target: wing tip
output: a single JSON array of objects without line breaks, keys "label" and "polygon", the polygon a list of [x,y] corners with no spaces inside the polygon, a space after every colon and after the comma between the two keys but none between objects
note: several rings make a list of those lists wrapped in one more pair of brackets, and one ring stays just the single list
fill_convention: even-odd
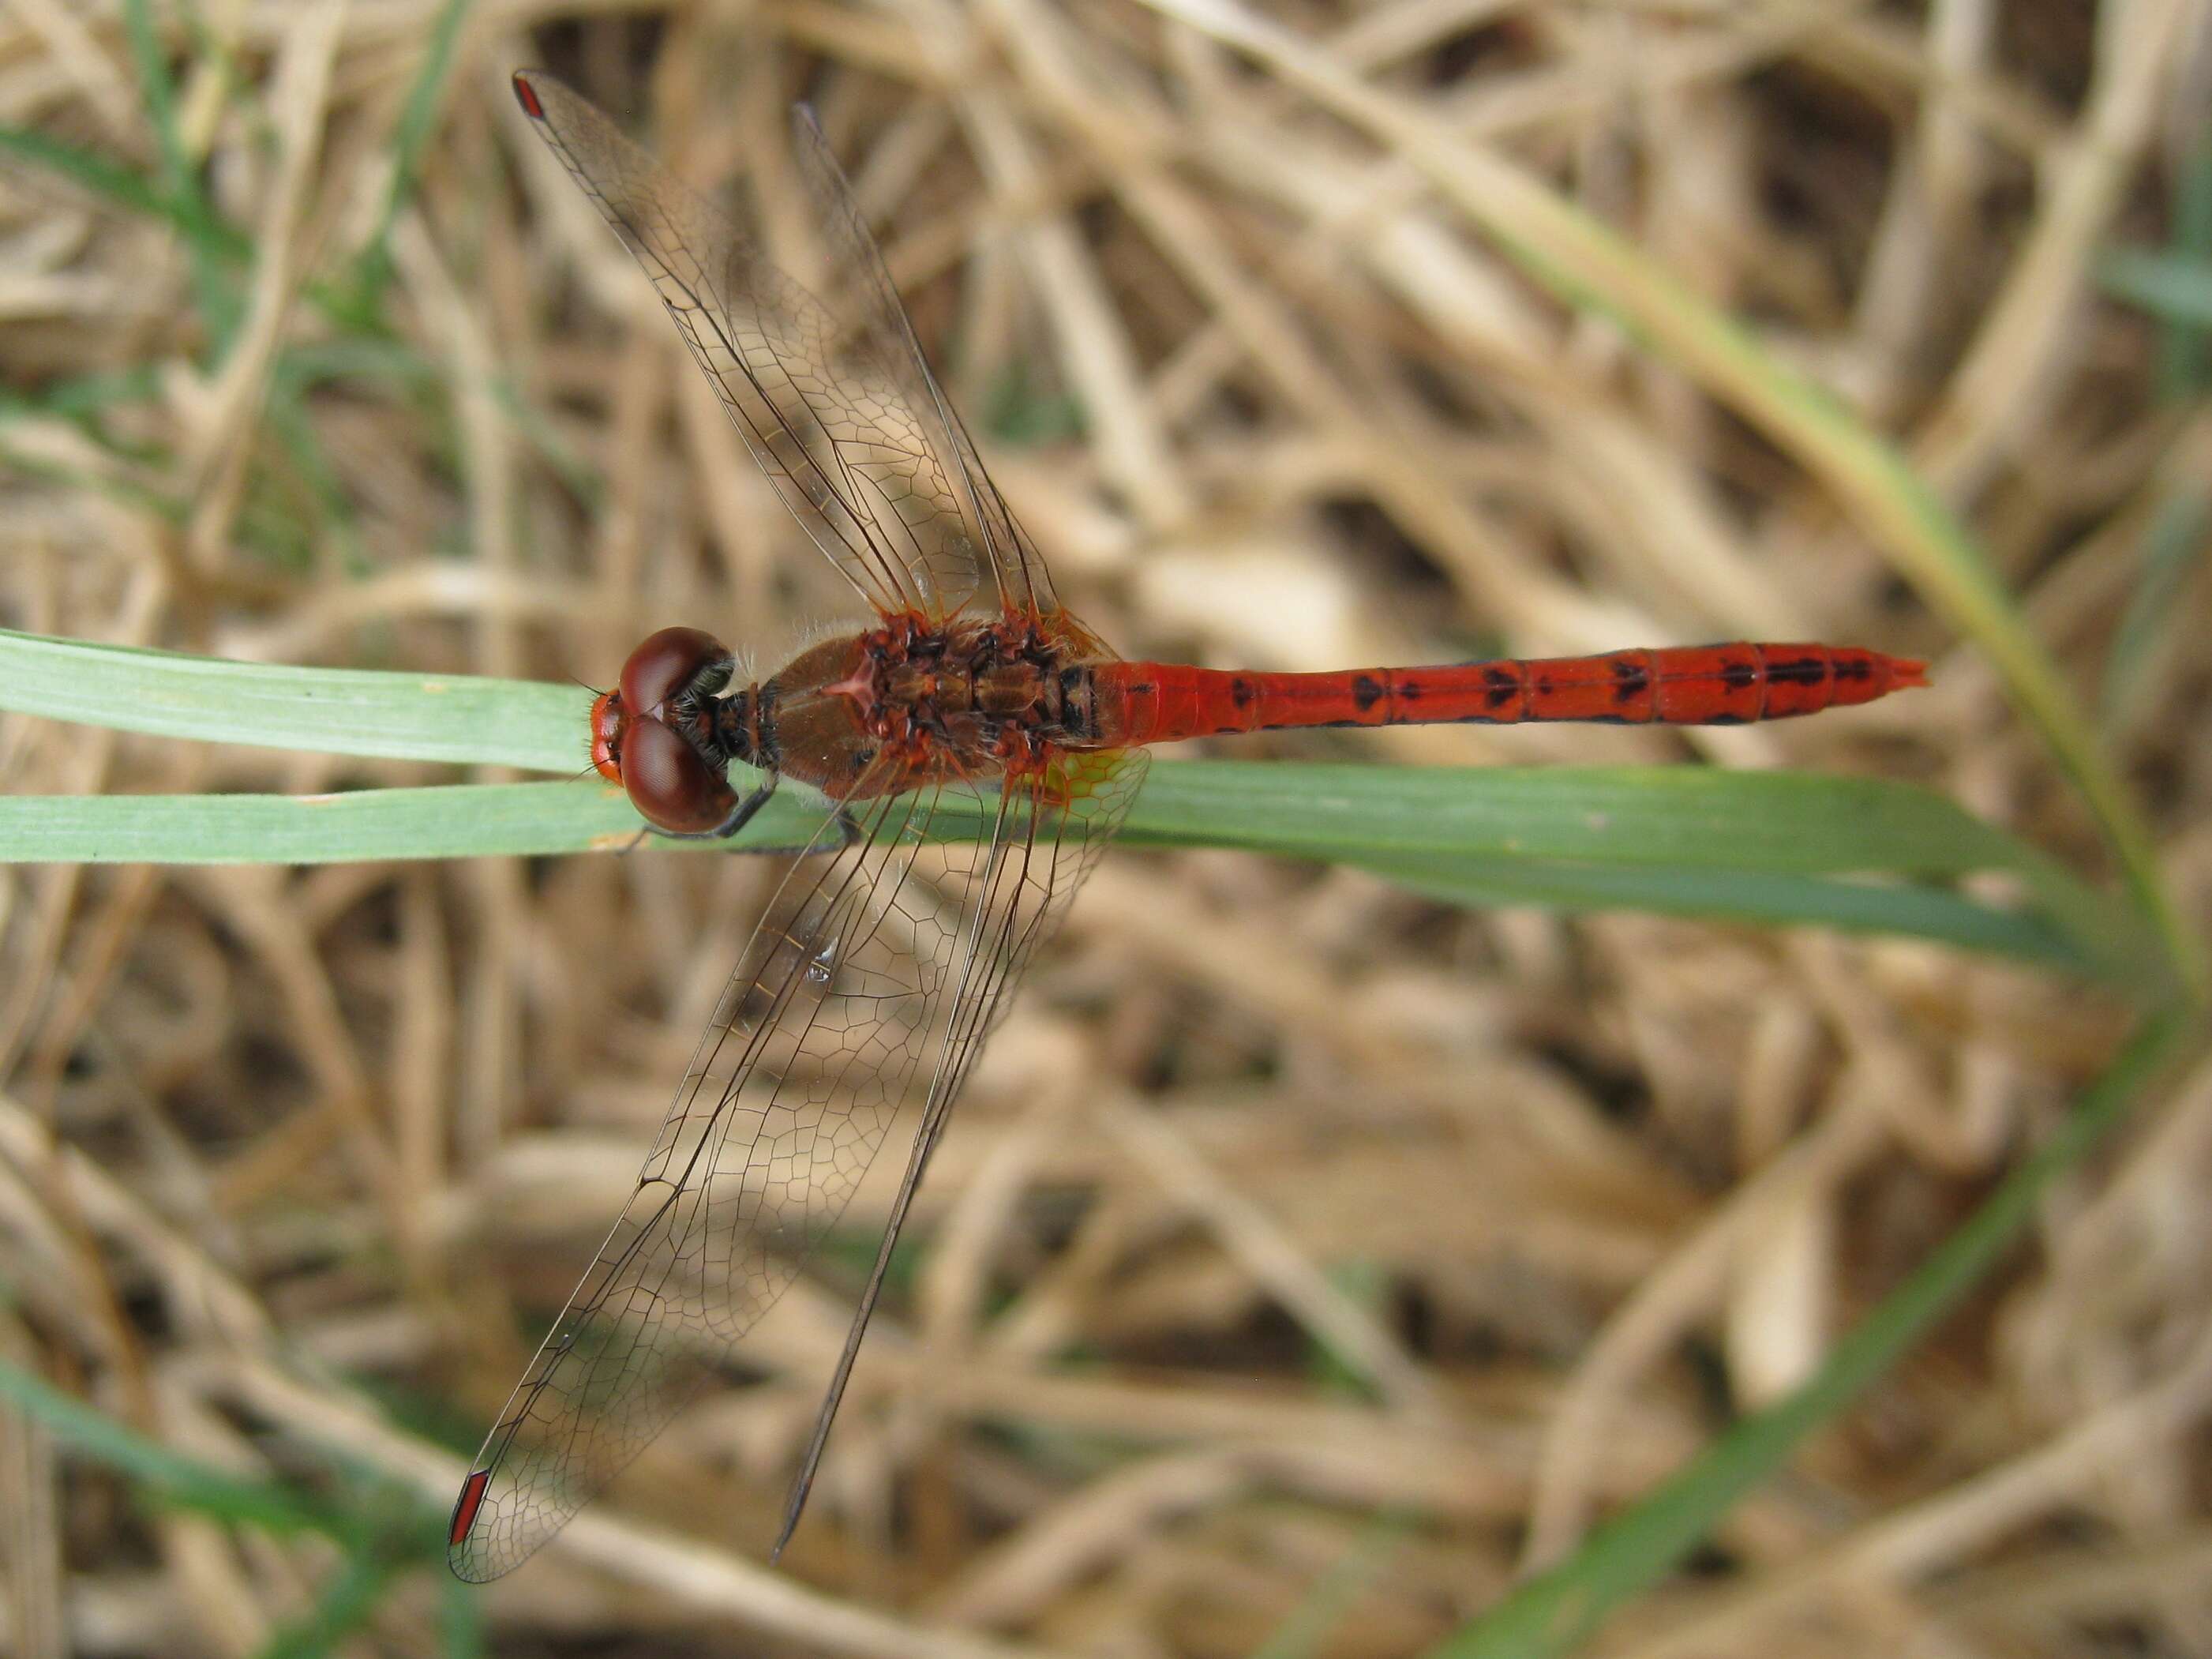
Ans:
[{"label": "wing tip", "polygon": [[543,71],[519,67],[511,73],[511,83],[519,104],[526,116],[534,120],[543,122],[545,118],[545,112],[538,91],[532,80],[532,76],[542,75]]}]

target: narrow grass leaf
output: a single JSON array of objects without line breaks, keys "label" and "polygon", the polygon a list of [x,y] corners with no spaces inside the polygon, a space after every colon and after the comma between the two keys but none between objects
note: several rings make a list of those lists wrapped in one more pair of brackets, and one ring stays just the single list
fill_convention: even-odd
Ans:
[{"label": "narrow grass leaf", "polygon": [[1367,857],[1353,862],[1414,892],[1468,908],[1527,905],[1572,913],[1632,910],[1723,924],[1815,927],[1865,934],[1906,937],[2014,959],[2034,967],[2109,978],[2131,977],[2141,964],[2100,964],[2086,948],[2044,916],[1995,907],[1940,887],[1749,871],[1729,872],[1560,864],[1545,860],[1415,860]]},{"label": "narrow grass leaf", "polygon": [[366,1625],[377,1610],[395,1574],[396,1564],[383,1560],[372,1548],[358,1547],[347,1552],[342,1570],[325,1585],[311,1613],[302,1620],[279,1629],[261,1651],[261,1659],[317,1659],[337,1651],[346,1638]]},{"label": "narrow grass leaf", "polygon": [[392,228],[415,190],[422,152],[432,131],[463,23],[472,0],[446,0],[431,27],[423,58],[410,87],[392,138],[392,173],[376,223],[356,261],[350,298],[353,325],[365,329],[374,325],[392,270],[388,244]]},{"label": "narrow grass leaf", "polygon": [[[1650,780],[1640,774],[1402,773],[1370,768],[1372,818],[1332,838],[1297,824],[1256,830],[1242,787],[1249,774],[1262,794],[1284,788],[1320,798],[1300,775],[1358,769],[1225,764],[1192,784],[1173,775],[1198,767],[1156,767],[1153,778],[1170,784],[1170,811],[1156,819],[1139,799],[1123,838],[1126,846],[1235,846],[1257,852],[1349,861],[1433,899],[1465,905],[1534,904],[1570,910],[1632,908],[1747,925],[1823,927],[1910,937],[2099,977],[2130,990],[2151,977],[2156,951],[2127,908],[2055,878],[2027,889],[2039,899],[2059,896],[2059,912],[2010,909],[1907,880],[1856,881],[1829,874],[1653,861],[1650,840],[1696,848],[1697,803],[1686,817],[1651,816],[1655,836],[1623,836],[1578,863],[1498,848],[1566,838],[1545,835],[1603,783],[1632,791]],[[619,792],[597,781],[370,789],[313,796],[248,794],[0,798],[0,861],[217,864],[560,854],[629,848],[643,826]],[[1405,803],[1426,798],[1443,781],[1466,797],[1495,787],[1522,799],[1458,846],[1425,830],[1394,839],[1388,831],[1419,822]],[[787,789],[726,850],[793,849],[806,844],[826,815],[799,790]],[[1980,867],[1984,857],[2021,868],[2033,855],[1964,818],[1972,830],[1952,847],[1954,874]],[[1878,867],[1873,850],[1804,847],[1803,855],[1851,871]],[[980,822],[942,825],[947,837],[980,833]]]},{"label": "narrow grass leaf", "polygon": [[98,155],[39,131],[0,125],[0,151],[42,169],[126,211],[179,223],[170,202],[138,174]]},{"label": "narrow grass leaf", "polygon": [[2212,492],[2202,478],[2188,478],[2159,502],[2144,538],[2138,575],[2106,657],[2100,712],[2108,730],[2122,727],[2137,704],[2160,645],[2175,627],[2186,624],[2191,609],[2180,600],[2191,568],[2204,555],[2206,529],[2212,518]]},{"label": "narrow grass leaf", "polygon": [[0,465],[25,477],[46,480],[62,489],[81,490],[88,494],[118,501],[173,526],[185,523],[190,509],[181,499],[167,495],[128,477],[55,463],[43,457],[29,455],[0,442]]},{"label": "narrow grass leaf", "polygon": [[483,1601],[477,1586],[466,1583],[447,1571],[434,1574],[439,1586],[437,1624],[441,1651],[446,1659],[480,1659],[485,1651]]},{"label": "narrow grass leaf", "polygon": [[232,1523],[246,1523],[278,1534],[337,1531],[337,1522],[323,1507],[275,1483],[244,1480],[178,1454],[17,1365],[0,1360],[0,1400],[39,1424],[58,1443],[77,1454],[115,1470],[163,1503]]},{"label": "narrow grass leaf", "polygon": [[1391,1557],[1403,1549],[1414,1530],[1410,1517],[1388,1513],[1370,1522],[1342,1556],[1317,1577],[1304,1596],[1251,1654],[1251,1659],[1310,1659],[1328,1650],[1329,1639],[1387,1571]]},{"label": "narrow grass leaf", "polygon": [[586,763],[585,724],[590,694],[576,687],[480,678],[264,665],[0,631],[0,709],[174,738],[389,758],[494,764],[569,775]]},{"label": "narrow grass leaf", "polygon": [[2101,266],[2101,277],[2106,290],[2172,323],[2196,329],[2212,328],[2212,262],[2190,255],[2139,249],[2121,249],[2110,253]]},{"label": "narrow grass leaf", "polygon": [[137,459],[155,459],[163,452],[143,443],[124,446],[111,440],[98,429],[97,419],[118,404],[147,404],[161,395],[159,372],[151,365],[142,364],[112,372],[97,372],[53,381],[30,393],[0,388],[0,419],[52,418],[69,421],[87,430],[113,452]]},{"label": "narrow grass leaf", "polygon": [[[2170,212],[2172,250],[2178,255],[2196,260],[2203,269],[2212,271],[2212,123],[2202,130],[2196,146],[2176,170]],[[2165,397],[2178,400],[2199,397],[2212,382],[2212,326],[2169,318],[2161,343],[2159,384]]]},{"label": "narrow grass leaf", "polygon": [[[317,795],[231,794],[0,798],[0,862],[295,864],[553,854],[621,849],[645,827],[619,790],[592,781],[371,789]],[[807,810],[793,793],[771,801],[731,850],[802,846],[824,814]]]},{"label": "narrow grass leaf", "polygon": [[200,188],[188,160],[177,117],[173,88],[148,0],[125,0],[125,34],[143,105],[154,134],[161,167],[161,189],[191,256],[197,301],[219,361],[244,314],[244,295],[225,270],[226,261],[235,258],[235,234],[226,226]]}]

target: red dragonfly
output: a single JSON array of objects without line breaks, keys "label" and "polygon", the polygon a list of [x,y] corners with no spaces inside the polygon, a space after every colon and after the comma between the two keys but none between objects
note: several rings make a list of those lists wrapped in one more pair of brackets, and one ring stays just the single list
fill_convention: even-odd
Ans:
[{"label": "red dragonfly", "polygon": [[[666,1424],[704,1372],[775,1304],[841,1215],[902,1108],[919,1103],[919,1122],[882,1239],[791,1490],[773,1560],[796,1526],[904,1216],[964,1080],[1036,950],[1054,930],[1139,789],[1151,743],[1285,727],[1540,720],[1728,724],[1806,714],[1923,684],[1923,664],[1857,648],[1747,643],[1413,668],[1272,674],[1123,660],[1066,610],[931,370],[824,138],[803,106],[795,113],[797,151],[817,216],[848,286],[828,306],[799,287],[572,89],[533,70],[513,77],[520,106],[643,267],[744,440],[795,517],[874,612],[871,624],[811,646],[759,683],[737,686],[733,653],[699,629],[665,628],[641,643],[591,711],[591,757],[658,831],[678,837],[732,836],[787,778],[825,798],[832,811],[769,905],[699,1043],[626,1208],[487,1437],[452,1513],[448,1559],[463,1579],[491,1579],[531,1555]],[[758,779],[742,792],[727,775],[736,762]]]}]

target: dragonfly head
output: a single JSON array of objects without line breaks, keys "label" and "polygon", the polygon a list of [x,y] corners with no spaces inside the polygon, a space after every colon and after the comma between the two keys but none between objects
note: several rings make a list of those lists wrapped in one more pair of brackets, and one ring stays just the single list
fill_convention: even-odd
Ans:
[{"label": "dragonfly head", "polygon": [[712,733],[714,701],[730,682],[735,661],[726,647],[699,629],[672,626],[649,636],[629,653],[616,690],[600,695],[591,708],[591,760],[602,776],[622,786],[635,808],[650,823],[670,833],[696,835],[710,831],[726,819],[737,799],[724,774],[689,732]]}]

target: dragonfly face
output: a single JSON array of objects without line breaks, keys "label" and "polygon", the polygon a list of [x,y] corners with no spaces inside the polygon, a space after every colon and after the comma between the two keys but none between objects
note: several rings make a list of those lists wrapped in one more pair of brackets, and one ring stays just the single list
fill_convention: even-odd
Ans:
[{"label": "dragonfly face", "polygon": [[729,816],[737,802],[724,770],[713,764],[695,733],[714,719],[713,702],[731,679],[735,659],[726,647],[700,629],[673,626],[656,632],[639,645],[626,661],[615,690],[599,695],[590,713],[591,759],[601,775],[622,786],[642,817],[662,830],[680,836],[709,833]]}]

